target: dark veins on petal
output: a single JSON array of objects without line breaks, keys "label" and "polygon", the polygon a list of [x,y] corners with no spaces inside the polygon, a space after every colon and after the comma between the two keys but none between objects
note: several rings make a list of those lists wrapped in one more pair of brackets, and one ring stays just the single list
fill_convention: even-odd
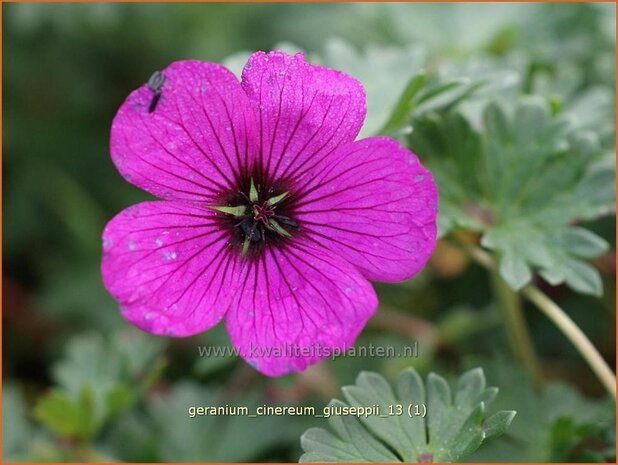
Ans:
[{"label": "dark veins on petal", "polygon": [[[218,186],[222,190],[213,204],[206,205],[216,211],[217,220],[223,229],[229,230],[230,236],[229,245],[244,258],[251,259],[259,258],[267,246],[280,247],[302,232],[294,213],[296,204],[301,196],[294,192],[290,181],[269,179],[262,168],[257,166],[247,169],[246,165],[238,171],[234,170],[232,179],[227,179],[230,187]],[[146,84],[153,95],[147,109],[149,115],[155,112],[166,83],[166,77],[161,71],[155,71]],[[241,154],[236,146],[236,162],[242,165]],[[226,154],[231,166],[233,163],[230,156]],[[263,158],[259,156],[260,164]],[[245,155],[245,163],[248,161]]]}]

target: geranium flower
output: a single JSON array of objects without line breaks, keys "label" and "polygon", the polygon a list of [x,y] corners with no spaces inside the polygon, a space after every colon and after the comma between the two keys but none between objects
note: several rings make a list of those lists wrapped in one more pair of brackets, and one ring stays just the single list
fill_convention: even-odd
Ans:
[{"label": "geranium flower", "polygon": [[378,137],[354,141],[365,118],[365,94],[361,84],[344,73],[306,63],[302,54],[291,56],[278,51],[252,54],[243,70],[241,84],[229,70],[217,64],[195,61],[177,61],[130,94],[114,118],[111,131],[111,157],[124,179],[163,200],[132,205],[110,221],[103,232],[102,274],[105,286],[120,304],[123,318],[151,334],[184,337],[205,331],[224,319],[233,347],[261,373],[276,376],[300,370],[329,355],[329,350],[349,348],[377,307],[377,296],[368,280],[392,282],[406,280],[423,268],[436,242],[437,191],[430,173],[422,167],[416,156],[390,138]]}]

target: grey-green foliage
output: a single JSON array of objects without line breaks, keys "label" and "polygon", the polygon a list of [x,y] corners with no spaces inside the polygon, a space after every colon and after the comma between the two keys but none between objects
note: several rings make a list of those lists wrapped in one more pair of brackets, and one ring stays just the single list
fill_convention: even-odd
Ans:
[{"label": "grey-green foliage", "polygon": [[[399,47],[393,46],[369,46],[360,51],[353,45],[341,38],[331,38],[325,42],[323,49],[319,52],[306,53],[306,59],[310,62],[346,72],[362,83],[366,94],[367,106],[367,113],[360,137],[373,135],[385,124],[393,109],[398,103],[409,79],[424,69],[426,62],[426,50],[420,46]],[[243,51],[228,57],[223,61],[226,66],[238,76],[251,53]],[[303,51],[297,45],[287,42],[278,42],[271,48],[275,50],[281,50],[287,53],[295,53]]]},{"label": "grey-green foliage", "polygon": [[107,421],[136,402],[156,377],[162,367],[162,360],[159,356],[163,346],[163,341],[132,330],[118,332],[107,340],[97,333],[85,333],[69,341],[64,358],[53,367],[52,374],[57,385],[39,399],[33,411],[34,417],[58,436],[69,438],[87,439],[93,437]]},{"label": "grey-green foliage", "polygon": [[[447,462],[458,461],[475,451],[486,439],[503,434],[515,415],[514,411],[503,410],[485,418],[485,407],[497,396],[498,388],[486,388],[485,377],[481,368],[470,370],[459,378],[454,395],[445,379],[433,373],[429,374],[425,385],[415,369],[409,368],[400,373],[392,388],[381,375],[371,372],[360,372],[355,385],[342,388],[345,401],[333,400],[329,405],[336,407],[366,407],[378,404],[381,414],[357,417],[350,415],[331,415],[328,420],[332,432],[322,428],[311,428],[303,434],[300,441],[305,453],[299,462]],[[414,415],[414,410],[408,410],[410,404],[426,406],[426,416]],[[397,414],[397,406],[402,406],[401,414]]]},{"label": "grey-green foliage", "polygon": [[[427,112],[451,108],[482,89],[489,94],[502,90],[513,73],[488,73],[462,77],[448,75],[437,71],[426,71],[429,67],[427,50],[421,46],[367,46],[360,50],[341,38],[331,38],[325,42],[323,49],[318,52],[306,53],[308,62],[325,66],[345,72],[361,82],[366,93],[367,114],[359,137],[366,137],[378,134],[398,135],[410,129],[409,120],[411,116],[417,117]],[[222,62],[239,77],[250,52],[242,51],[228,57]],[[273,45],[273,50],[281,50],[287,53],[296,53],[303,50],[290,42],[281,42]]]},{"label": "grey-green foliage", "polygon": [[485,107],[481,129],[476,129],[461,113],[433,114],[415,121],[415,129],[409,140],[412,149],[423,155],[440,187],[440,207],[439,226],[442,237],[457,228],[481,232],[483,246],[496,252],[499,259],[499,272],[510,286],[517,290],[530,281],[535,269],[552,285],[565,283],[578,292],[601,295],[602,285],[599,273],[585,261],[600,255],[608,249],[606,241],[575,223],[615,212],[615,167],[599,147],[597,138],[592,132],[574,131],[566,121],[552,115],[544,100],[523,99],[510,112],[495,103]]},{"label": "grey-green foliage", "polygon": [[493,95],[513,85],[518,79],[511,70],[486,70],[456,74],[435,66],[431,62],[427,48],[419,45],[405,47],[389,46],[368,46],[359,51],[349,43],[341,39],[330,39],[326,44],[321,54],[312,54],[313,61],[345,72],[356,78],[363,84],[367,99],[367,116],[359,137],[371,136],[377,134],[399,136],[413,129],[409,120],[434,111],[445,111],[456,106],[463,101],[479,96]]},{"label": "grey-green foliage", "polygon": [[21,393],[18,387],[12,383],[4,384],[2,395],[2,459],[4,462],[17,460],[25,453],[28,447],[28,441],[32,433],[32,426],[27,418],[27,411],[25,403]]},{"label": "grey-green foliage", "polygon": [[227,415],[199,415],[192,418],[189,414],[189,407],[196,407],[247,407],[250,413],[255,413],[257,407],[266,403],[258,389],[244,392],[242,398],[231,398],[227,391],[213,387],[206,388],[192,381],[179,381],[168,391],[152,395],[143,412],[132,411],[118,420],[107,439],[110,450],[118,451],[123,458],[130,460],[142,460],[147,456],[149,461],[172,462],[240,462],[259,461],[260,456],[272,448],[286,446],[296,440],[306,426],[302,417],[261,416],[251,417],[231,413]]},{"label": "grey-green foliage", "polygon": [[509,429],[507,434],[475,452],[468,460],[474,462],[579,462],[601,462],[615,457],[615,402],[608,396],[602,399],[586,398],[572,386],[560,381],[550,381],[540,388],[535,388],[525,372],[502,357],[497,357],[491,360],[474,358],[473,365],[482,362],[488,375],[501,388],[501,394],[492,405],[492,409],[509,408],[516,409],[518,413],[517,420]]},{"label": "grey-green foliage", "polygon": [[367,100],[367,114],[360,137],[372,136],[387,122],[389,116],[398,103],[409,79],[425,69],[427,64],[427,51],[421,45],[404,47],[370,45],[359,51],[352,45],[342,39],[330,39],[326,43],[319,59],[323,65],[344,71],[360,81],[365,89]]}]

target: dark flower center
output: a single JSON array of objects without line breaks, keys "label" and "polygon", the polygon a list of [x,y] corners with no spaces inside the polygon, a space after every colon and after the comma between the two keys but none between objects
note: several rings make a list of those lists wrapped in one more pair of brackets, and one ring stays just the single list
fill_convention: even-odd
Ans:
[{"label": "dark flower center", "polygon": [[209,206],[217,211],[223,226],[230,229],[231,235],[230,245],[238,250],[243,258],[257,256],[267,246],[274,245],[279,246],[294,236],[299,231],[299,224],[292,218],[293,208],[293,194],[279,186],[267,187],[255,182],[251,177],[245,186],[239,186],[238,191],[229,193],[223,196],[224,205]]}]

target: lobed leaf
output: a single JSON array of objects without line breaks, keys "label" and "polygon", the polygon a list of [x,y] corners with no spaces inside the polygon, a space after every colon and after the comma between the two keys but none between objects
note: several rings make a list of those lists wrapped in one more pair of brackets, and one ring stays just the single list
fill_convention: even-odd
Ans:
[{"label": "lobed leaf", "polygon": [[425,156],[441,190],[439,232],[442,237],[459,228],[481,233],[481,245],[496,252],[500,274],[513,289],[519,289],[531,281],[534,271],[553,285],[564,283],[579,292],[597,295],[603,293],[599,272],[585,261],[600,256],[609,249],[606,241],[576,223],[597,218],[615,211],[614,165],[606,160],[594,134],[573,129],[565,120],[552,115],[546,103],[536,98],[523,99],[509,113],[499,104],[491,103],[485,108],[481,129],[475,129],[465,116],[457,113],[428,115],[417,120],[409,141],[411,149]]},{"label": "lobed leaf", "polygon": [[[607,458],[615,456],[615,445],[612,438],[616,436],[612,430],[615,420],[615,402],[608,396],[604,399],[587,399],[569,385],[555,381],[549,382],[541,389],[535,388],[527,374],[507,360],[500,357],[493,360],[482,360],[488,374],[502,389],[501,394],[493,404],[493,411],[499,410],[489,416],[483,425],[487,437],[497,437],[466,459],[473,462],[578,462],[577,453],[613,449],[606,453]],[[517,410],[517,420],[508,429],[508,435],[499,437],[494,435],[494,431],[501,435],[512,419],[513,412],[502,410],[504,408],[512,408]],[[598,457],[593,460],[606,461]]]},{"label": "lobed leaf", "polygon": [[[331,415],[327,421],[335,434],[321,428],[311,428],[301,437],[301,446],[305,452],[299,462],[447,462],[456,461],[472,453],[488,438],[503,434],[515,415],[515,411],[501,411],[485,420],[485,405],[495,399],[497,388],[486,388],[483,370],[478,368],[465,373],[459,380],[453,396],[447,382],[441,376],[429,373],[425,386],[415,370],[408,368],[398,375],[393,388],[380,374],[369,372],[360,372],[355,385],[342,387],[342,391],[346,401],[332,400],[331,405],[343,407],[360,407],[379,406],[379,414],[358,416],[348,415]],[[410,405],[425,405],[426,416],[411,414]],[[398,412],[396,406],[402,406]]]},{"label": "lobed leaf", "polygon": [[96,434],[107,421],[136,402],[145,389],[149,387],[162,369],[160,354],[162,347],[161,341],[131,330],[117,333],[107,340],[98,334],[88,333],[80,335],[69,341],[64,358],[53,367],[52,372],[57,386],[37,401],[34,410],[34,417],[60,437],[88,439]]}]

